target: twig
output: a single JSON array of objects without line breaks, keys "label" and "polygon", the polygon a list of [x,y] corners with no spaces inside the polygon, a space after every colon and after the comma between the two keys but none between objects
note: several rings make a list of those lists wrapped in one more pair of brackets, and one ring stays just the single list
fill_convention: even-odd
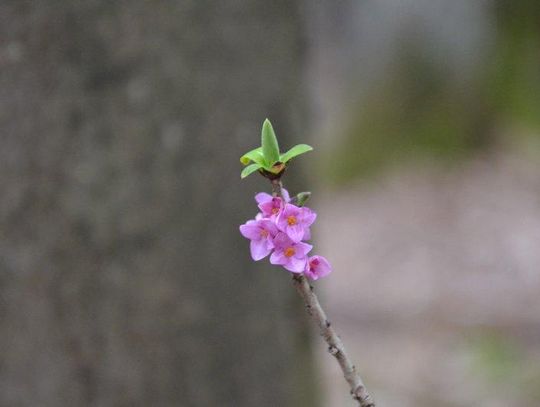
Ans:
[{"label": "twig", "polygon": [[[357,400],[360,407],[375,407],[375,403],[367,391],[354,365],[347,355],[346,350],[340,338],[332,326],[320,304],[312,286],[308,282],[303,274],[293,274],[293,283],[297,291],[304,301],[307,311],[319,328],[319,332],[328,345],[328,350],[337,360],[343,373],[344,377],[349,384],[352,397]],[[282,197],[282,184],[279,178],[271,180],[273,195]]]},{"label": "twig", "polygon": [[316,295],[313,291],[313,287],[309,284],[303,274],[294,274],[293,281],[296,289],[304,301],[306,306],[307,311],[319,328],[320,334],[328,344],[328,350],[337,360],[342,370],[344,376],[350,387],[352,396],[358,402],[360,407],[374,407],[375,404],[366,389],[354,366],[348,356],[341,340],[333,328],[320,304]]}]

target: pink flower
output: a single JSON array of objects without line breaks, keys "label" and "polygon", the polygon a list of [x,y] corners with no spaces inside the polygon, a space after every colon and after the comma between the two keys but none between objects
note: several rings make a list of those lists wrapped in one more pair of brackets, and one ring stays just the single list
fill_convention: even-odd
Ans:
[{"label": "pink flower", "polygon": [[273,240],[278,231],[275,225],[272,221],[265,219],[261,219],[257,220],[250,220],[240,226],[240,231],[243,236],[251,240],[250,245],[250,250],[252,258],[256,261],[260,260],[268,255],[274,247]]},{"label": "pink flower", "polygon": [[266,193],[259,193],[254,197],[261,211],[257,214],[254,220],[250,220],[239,227],[242,235],[250,240],[250,249],[252,258],[257,262],[270,254],[270,264],[281,265],[287,270],[294,273],[303,273],[311,279],[316,280],[331,273],[332,269],[326,258],[317,255],[308,257],[308,253],[312,250],[313,246],[304,242],[311,237],[310,228],[317,216],[315,212],[306,207],[299,207],[290,203],[291,199],[287,191],[283,189],[283,197],[276,197]]},{"label": "pink flower", "polygon": [[312,225],[316,218],[316,213],[306,207],[300,207],[290,204],[285,204],[285,206],[277,218],[276,224],[279,230],[286,233],[293,241],[298,242],[304,239],[309,239],[311,235],[309,227]]},{"label": "pink flower", "polygon": [[315,255],[309,258],[306,264],[306,267],[303,273],[312,279],[316,280],[327,275],[331,273],[332,271],[331,267],[327,259],[322,256]]},{"label": "pink flower", "polygon": [[276,219],[279,213],[283,208],[286,202],[290,202],[290,197],[288,192],[286,189],[282,189],[282,192],[284,199],[280,197],[274,197],[267,193],[262,192],[257,194],[255,197],[255,199],[261,212],[263,217],[271,218],[272,220]]},{"label": "pink flower", "polygon": [[307,262],[307,255],[313,246],[302,242],[295,242],[286,234],[280,231],[273,240],[274,248],[275,249],[270,258],[270,263],[277,265],[281,265],[288,270],[295,273],[300,273],[305,270]]}]

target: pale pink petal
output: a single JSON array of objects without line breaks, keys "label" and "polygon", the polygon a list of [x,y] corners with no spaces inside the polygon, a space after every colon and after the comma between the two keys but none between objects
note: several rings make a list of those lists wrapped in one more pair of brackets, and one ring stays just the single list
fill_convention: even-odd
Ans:
[{"label": "pale pink petal", "polygon": [[313,246],[309,244],[301,242],[300,242],[295,245],[295,250],[296,252],[295,257],[301,257],[305,256],[312,250]]},{"label": "pale pink petal", "polygon": [[268,217],[269,216],[273,215],[272,211],[274,207],[274,205],[273,200],[269,200],[271,201],[264,202],[258,205],[259,208],[264,215]]},{"label": "pale pink petal", "polygon": [[270,257],[270,263],[276,265],[281,265],[287,263],[287,257],[285,256],[284,255],[282,251],[274,251]]},{"label": "pale pink petal", "polygon": [[296,224],[298,225],[289,226],[286,228],[286,232],[290,239],[295,242],[299,242],[303,239],[304,235],[304,228],[302,225]]},{"label": "pale pink petal", "polygon": [[273,237],[278,233],[278,230],[274,222],[270,220],[267,219],[263,219],[259,221],[260,228],[261,227],[265,230]]},{"label": "pale pink petal", "polygon": [[[288,218],[292,216],[298,219],[300,212],[300,208],[297,207],[291,204],[285,204],[277,219],[276,218],[276,223],[278,227],[281,231],[288,231],[289,224],[288,223]],[[300,239],[301,241],[301,236]]]},{"label": "pale pink petal", "polygon": [[305,271],[304,269],[304,274],[313,280],[317,280],[318,278],[318,276],[313,272],[309,266],[309,262],[306,262]]},{"label": "pale pink petal", "polygon": [[272,200],[272,195],[269,194],[264,192],[262,192],[257,194],[256,193],[255,198],[256,202],[259,204]]},{"label": "pale pink petal", "polygon": [[274,236],[269,234],[266,239],[268,247],[273,250],[275,247],[274,240]]},{"label": "pale pink petal", "polygon": [[309,277],[314,280],[316,280],[327,275],[331,273],[332,271],[330,264],[327,259],[322,256],[311,256],[308,260],[304,273]]},{"label": "pale pink petal", "polygon": [[253,260],[257,261],[262,259],[267,256],[270,252],[271,250],[268,246],[267,242],[264,238],[264,240],[252,240],[250,243],[250,250]]},{"label": "pale pink petal", "polygon": [[284,188],[282,188],[282,194],[283,198],[285,201],[286,202],[290,202],[290,196],[288,191]]},{"label": "pale pink petal", "polygon": [[301,223],[305,226],[309,226],[313,224],[315,222],[317,215],[315,212],[310,209],[306,207],[304,207],[301,216]]},{"label": "pale pink petal", "polygon": [[289,246],[293,243],[292,242],[288,236],[284,233],[282,232],[278,232],[275,237],[273,241],[276,248],[280,248],[283,249],[288,246]]},{"label": "pale pink petal", "polygon": [[300,217],[302,210],[303,209],[293,204],[288,203],[287,205],[286,203],[286,207],[288,207],[289,213],[297,217]]},{"label": "pale pink petal", "polygon": [[288,225],[287,220],[285,216],[285,212],[283,209],[278,215],[275,221],[276,221],[276,225],[280,231],[285,232]]},{"label": "pale pink petal", "polygon": [[260,233],[260,229],[256,221],[248,221],[247,223],[240,226],[240,231],[243,236],[249,239],[254,239],[259,240],[261,237]]},{"label": "pale pink petal", "polygon": [[295,273],[302,273],[304,270],[306,266],[307,261],[307,257],[303,256],[305,257],[299,258],[295,257],[291,257],[287,260],[289,260],[286,264],[282,265],[288,270]]}]

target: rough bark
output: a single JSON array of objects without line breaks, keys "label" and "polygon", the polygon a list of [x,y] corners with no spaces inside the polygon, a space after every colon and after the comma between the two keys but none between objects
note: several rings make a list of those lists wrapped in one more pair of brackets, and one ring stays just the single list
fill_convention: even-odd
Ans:
[{"label": "rough bark", "polygon": [[240,183],[238,155],[257,145],[262,118],[270,116],[284,144],[303,111],[299,107],[303,44],[301,13],[297,1],[152,1],[115,2],[102,0],[29,2],[12,0],[0,4],[0,291],[0,405],[21,406],[314,406],[306,329],[286,274],[268,266],[252,264],[246,243],[238,234],[238,225],[255,212],[250,199],[261,181],[255,179]]}]

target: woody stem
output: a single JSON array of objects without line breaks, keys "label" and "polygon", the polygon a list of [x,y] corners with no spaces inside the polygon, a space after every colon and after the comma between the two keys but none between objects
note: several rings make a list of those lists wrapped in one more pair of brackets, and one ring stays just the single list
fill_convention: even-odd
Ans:
[{"label": "woody stem", "polygon": [[280,179],[279,178],[271,180],[272,188],[272,193],[274,196],[278,196],[283,198],[282,193],[282,183]]},{"label": "woody stem", "polygon": [[[311,317],[318,327],[320,334],[327,343],[329,353],[335,357],[339,364],[345,379],[349,384],[352,397],[357,401],[360,407],[375,407],[375,403],[367,391],[354,365],[347,354],[344,344],[339,337],[328,319],[312,287],[303,274],[293,274],[293,284],[304,302],[308,313]],[[280,179],[271,180],[273,195],[283,198],[282,191],[282,184]]]}]

